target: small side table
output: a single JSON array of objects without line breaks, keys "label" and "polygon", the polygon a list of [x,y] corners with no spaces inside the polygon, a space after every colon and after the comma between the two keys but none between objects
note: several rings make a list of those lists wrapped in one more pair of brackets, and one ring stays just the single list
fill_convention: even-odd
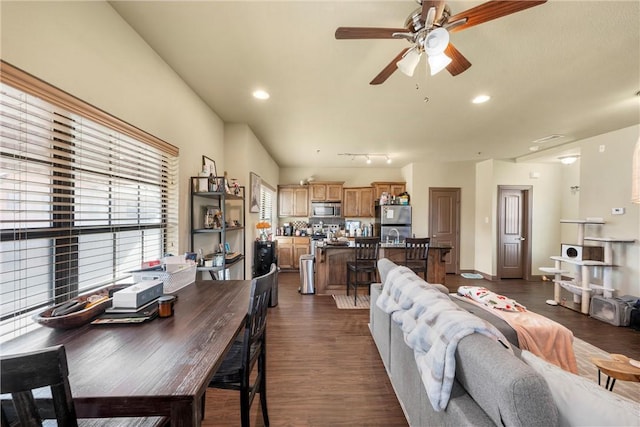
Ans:
[{"label": "small side table", "polygon": [[598,368],[598,384],[601,385],[601,372],[608,376],[605,386],[607,390],[612,391],[616,380],[630,381],[635,382],[640,382],[640,368],[631,365],[628,357],[621,354],[611,354],[609,359],[590,357],[591,362]]}]

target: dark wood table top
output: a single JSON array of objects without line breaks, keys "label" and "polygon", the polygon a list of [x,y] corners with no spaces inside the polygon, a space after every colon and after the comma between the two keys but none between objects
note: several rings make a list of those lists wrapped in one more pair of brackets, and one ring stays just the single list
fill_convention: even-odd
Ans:
[{"label": "dark wood table top", "polygon": [[177,291],[178,300],[175,304],[175,315],[168,318],[157,318],[147,323],[136,325],[88,325],[68,330],[59,330],[43,327],[2,344],[0,350],[1,354],[13,354],[61,344],[66,346],[70,375],[70,383],[79,418],[154,415],[170,416],[172,426],[200,426],[200,399],[206,390],[209,380],[218,368],[235,337],[242,327],[247,312],[250,292],[250,280],[230,280],[226,281],[198,281]]}]

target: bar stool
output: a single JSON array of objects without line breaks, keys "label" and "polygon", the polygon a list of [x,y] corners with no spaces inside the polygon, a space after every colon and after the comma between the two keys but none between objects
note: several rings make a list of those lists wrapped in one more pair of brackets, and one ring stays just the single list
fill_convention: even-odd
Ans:
[{"label": "bar stool", "polygon": [[417,274],[422,273],[426,282],[427,280],[427,261],[430,238],[406,238],[405,243],[405,265]]},{"label": "bar stool", "polygon": [[355,261],[347,261],[347,295],[349,295],[350,287],[354,287],[354,307],[357,302],[357,292],[358,286],[365,286],[369,287],[370,284],[375,282],[377,275],[377,263],[380,241],[380,237],[355,237]]}]

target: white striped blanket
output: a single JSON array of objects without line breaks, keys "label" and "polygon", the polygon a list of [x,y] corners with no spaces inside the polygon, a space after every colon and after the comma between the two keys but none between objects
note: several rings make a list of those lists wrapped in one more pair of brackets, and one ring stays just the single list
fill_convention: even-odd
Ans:
[{"label": "white striped blanket", "polygon": [[492,325],[460,308],[445,294],[427,284],[408,268],[403,266],[399,266],[388,272],[381,294],[376,303],[379,308],[392,315],[392,320],[399,325],[404,334],[405,343],[412,349],[424,385],[433,408],[437,411],[443,411],[448,404],[455,374],[455,354],[458,342],[464,337],[473,333],[479,333],[507,344],[506,338]]}]

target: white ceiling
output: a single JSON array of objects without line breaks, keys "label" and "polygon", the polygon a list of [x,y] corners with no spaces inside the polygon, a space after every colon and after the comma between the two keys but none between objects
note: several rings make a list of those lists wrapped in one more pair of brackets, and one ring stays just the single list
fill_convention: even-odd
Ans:
[{"label": "white ceiling", "polygon": [[[413,78],[397,71],[380,87],[368,84],[409,43],[404,40],[335,40],[334,33],[337,26],[403,27],[406,18],[419,5],[413,0],[371,1],[111,1],[111,5],[226,123],[247,123],[280,167],[311,167],[320,164],[333,167],[365,166],[362,159],[353,160],[337,153],[389,153],[394,168],[425,158],[439,161],[509,159],[530,155],[531,145],[540,145],[538,153],[555,154],[562,151],[559,145],[640,123],[640,58],[640,1],[552,1],[451,35],[451,42],[468,58],[473,67],[454,78],[445,71],[429,77],[423,58]],[[453,15],[477,5],[483,1],[449,1]],[[471,105],[470,99],[481,92],[493,96],[489,104]],[[256,101],[250,94],[259,87],[271,93],[269,101]],[[532,144],[534,140],[553,134],[565,136],[547,144]],[[375,166],[386,166],[382,159],[374,159]]]}]

